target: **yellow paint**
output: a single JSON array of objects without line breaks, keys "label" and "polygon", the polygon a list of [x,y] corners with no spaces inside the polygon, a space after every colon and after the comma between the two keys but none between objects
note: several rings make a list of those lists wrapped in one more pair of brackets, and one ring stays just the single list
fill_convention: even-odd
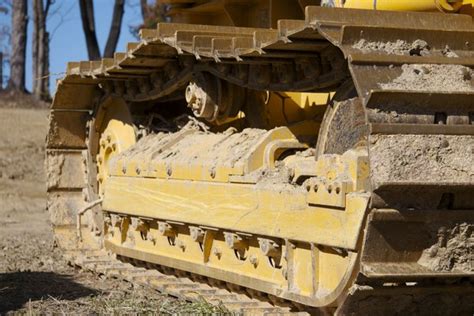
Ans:
[{"label": "yellow paint", "polygon": [[343,5],[338,0],[338,6],[346,8],[359,9],[373,9],[380,10],[403,11],[432,11],[455,12],[459,11],[463,5],[472,5],[473,1],[471,0],[458,1],[440,0],[399,0],[395,1],[391,0],[347,0]]},{"label": "yellow paint", "polygon": [[264,235],[316,243],[351,249],[355,249],[366,208],[368,199],[368,194],[349,194],[346,201],[347,207],[346,211],[334,210],[322,207],[308,207],[304,192],[280,192],[276,189],[261,189],[257,191],[253,185],[212,183],[193,181],[116,177],[112,177],[106,182],[103,209],[111,211],[145,217],[163,219]]},{"label": "yellow paint", "polygon": [[[287,183],[238,183],[224,182],[220,179],[196,178],[205,167],[195,169],[197,173],[192,173],[192,165],[181,170],[179,165],[173,165],[174,173],[184,177],[188,173],[189,179],[148,177],[131,172],[124,175],[112,173],[104,185],[103,209],[122,223],[114,226],[106,226],[106,244],[108,248],[131,257],[205,275],[312,305],[321,306],[334,303],[342,293],[353,274],[352,270],[357,258],[357,248],[368,205],[369,195],[365,190],[367,155],[364,150],[351,150],[342,155],[323,155],[316,161],[296,156],[282,162],[294,165],[298,160],[309,162],[309,175],[316,174],[309,181],[317,181],[321,191],[307,190],[305,185],[293,187]],[[264,134],[244,155],[242,173],[243,177],[265,165],[264,158],[274,142],[294,140],[293,134],[286,128],[277,128]],[[276,255],[265,254],[260,246],[261,239],[278,243]],[[225,240],[226,234],[237,236],[241,242],[236,249]],[[205,231],[205,237],[200,240],[192,239],[192,226]],[[125,159],[121,162],[129,169],[135,162]],[[165,225],[166,233],[160,232],[159,225]],[[140,227],[139,219],[148,223]],[[335,190],[327,191],[327,186],[333,186]]]},{"label": "yellow paint", "polygon": [[333,94],[331,93],[311,93],[289,92],[270,92],[267,98],[262,119],[266,123],[268,128],[280,126],[286,126],[297,136],[315,137],[318,133],[320,121],[328,103]]},{"label": "yellow paint", "polygon": [[151,221],[145,234],[132,226],[130,217],[123,217],[123,223],[115,226],[106,226],[106,248],[113,250],[120,249],[121,254],[150,262],[155,262],[175,268],[194,272],[203,275],[216,278],[240,285],[296,300],[309,305],[322,306],[333,303],[342,292],[350,278],[356,257],[356,253],[339,254],[328,248],[300,242],[282,243],[280,256],[276,258],[269,258],[261,251],[258,241],[259,236],[248,234],[240,234],[247,246],[237,254],[235,250],[230,248],[223,238],[223,233],[226,229],[215,230],[203,227],[206,231],[206,242],[193,240],[188,225],[169,221],[174,231],[172,237],[161,235],[157,229],[157,223]]},{"label": "yellow paint", "polygon": [[96,158],[98,167],[97,178],[99,185],[99,194],[103,194],[103,184],[108,178],[111,171],[109,165],[112,158],[130,147],[136,143],[136,138],[133,126],[133,121],[127,105],[123,100],[119,98],[110,97],[103,102],[100,111],[101,120],[96,122],[96,129],[100,132],[99,151]]}]

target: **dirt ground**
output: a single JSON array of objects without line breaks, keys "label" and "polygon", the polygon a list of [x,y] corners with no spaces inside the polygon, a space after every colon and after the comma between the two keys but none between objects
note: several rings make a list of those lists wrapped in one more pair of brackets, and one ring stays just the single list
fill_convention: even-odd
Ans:
[{"label": "dirt ground", "polygon": [[49,220],[45,207],[44,141],[47,129],[47,111],[12,107],[8,105],[3,107],[0,99],[0,314],[114,314],[159,313],[166,314],[186,312],[194,312],[201,309],[201,305],[191,304],[166,296],[145,288],[134,288],[131,284],[115,279],[103,279],[93,274],[81,271],[69,265],[62,258],[58,249],[54,248]]}]

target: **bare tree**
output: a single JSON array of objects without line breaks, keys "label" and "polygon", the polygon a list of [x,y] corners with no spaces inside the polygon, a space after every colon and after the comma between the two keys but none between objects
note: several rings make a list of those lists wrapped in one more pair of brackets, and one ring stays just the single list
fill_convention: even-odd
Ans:
[{"label": "bare tree", "polygon": [[150,8],[147,2],[147,0],[140,0],[140,4],[141,12],[143,20],[144,21],[148,20],[148,19],[150,15]]},{"label": "bare tree", "polygon": [[[82,24],[87,46],[89,59],[93,60],[97,60],[101,58],[101,55],[96,34],[94,13],[93,0],[79,0],[79,5],[80,7]],[[119,39],[123,16],[125,0],[115,0],[115,2],[112,20],[107,42],[104,52],[104,57],[113,57]]]},{"label": "bare tree", "polygon": [[140,30],[144,28],[155,28],[157,23],[167,22],[166,13],[167,9],[167,5],[163,3],[159,0],[155,0],[153,3],[149,3],[149,1],[145,0],[140,0],[139,3],[143,22],[139,25],[129,25],[129,29],[132,35],[138,39]]},{"label": "bare tree", "polygon": [[28,20],[27,15],[27,0],[14,0],[12,8],[12,34],[11,39],[12,53],[10,59],[10,78],[8,86],[8,89],[12,90],[26,92],[25,83],[25,69],[26,51],[27,29],[27,24]]},{"label": "bare tree", "polygon": [[[0,51],[2,56],[2,60],[0,63],[0,69],[2,74],[0,76],[0,85],[3,89],[5,86],[4,82],[8,84],[6,72],[6,68],[9,64],[11,49],[10,45],[11,43],[11,21],[5,21],[8,19],[0,19]],[[7,15],[12,11],[12,4],[11,0],[0,0],[0,16],[4,14]]]},{"label": "bare tree", "polygon": [[33,69],[33,94],[37,99],[46,100],[50,99],[49,88],[49,34],[46,28],[46,24],[51,5],[54,4],[54,0],[46,0],[45,4],[43,4],[43,0],[33,0],[33,20],[34,24],[33,31],[32,59]]},{"label": "bare tree", "polygon": [[79,4],[80,8],[82,24],[87,46],[89,59],[92,60],[99,60],[101,57],[95,29],[95,22],[94,15],[93,0],[79,0]]},{"label": "bare tree", "polygon": [[124,11],[124,6],[125,0],[115,0],[115,2],[112,20],[108,38],[105,48],[104,53],[104,57],[108,58],[113,57],[114,53],[115,53],[120,34],[122,22]]},{"label": "bare tree", "polygon": [[[3,89],[3,55],[3,51],[0,50],[0,91],[4,90]],[[0,2],[0,14],[6,14],[8,13],[8,9],[3,5]],[[1,33],[0,35],[1,37]],[[1,50],[1,46],[0,48]]]},{"label": "bare tree", "polygon": [[0,91],[4,90],[3,89],[3,52],[0,51]]}]

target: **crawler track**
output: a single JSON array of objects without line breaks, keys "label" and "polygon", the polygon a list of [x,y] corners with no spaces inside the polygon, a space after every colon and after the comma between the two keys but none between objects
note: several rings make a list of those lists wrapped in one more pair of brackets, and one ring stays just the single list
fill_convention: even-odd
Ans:
[{"label": "crawler track", "polygon": [[311,309],[272,297],[253,291],[247,291],[243,288],[236,287],[217,280],[206,278],[142,261],[113,255],[102,250],[84,255],[77,252],[70,252],[65,255],[65,259],[84,270],[108,277],[121,279],[132,284],[148,287],[161,293],[173,296],[191,302],[198,302],[203,299],[209,303],[217,305],[222,305],[233,314],[250,315],[310,315]]},{"label": "crawler track", "polygon": [[[99,138],[93,124],[98,107],[105,96],[128,101],[132,106],[148,102],[173,100],[195,72],[205,71],[241,87],[258,90],[323,92],[333,90],[352,81],[359,97],[338,103],[323,121],[316,150],[318,155],[343,153],[362,142],[369,152],[371,188],[354,194],[370,194],[370,203],[353,246],[336,250],[357,257],[351,284],[347,285],[338,312],[345,315],[366,310],[384,314],[396,306],[403,312],[423,313],[421,308],[429,304],[441,313],[458,309],[460,314],[474,311],[472,252],[469,258],[471,266],[460,272],[450,267],[436,271],[418,260],[420,250],[429,250],[445,237],[437,235],[441,228],[459,231],[467,224],[467,246],[472,250],[472,239],[474,174],[471,149],[474,145],[472,68],[474,64],[472,18],[422,13],[385,13],[306,7],[306,21],[281,20],[277,30],[168,24],[160,24],[156,30],[142,31],[142,42],[129,44],[127,52],[99,62],[70,63],[67,75],[60,83],[52,108],[50,134],[48,140],[49,206],[57,236],[64,248],[74,249],[82,242],[69,237],[75,226],[76,210],[97,199],[96,158]],[[175,275],[137,267],[144,264],[138,259],[152,256],[108,243],[108,247],[135,266],[102,255],[95,257],[86,252],[74,259],[81,267],[123,278],[133,283],[145,282],[167,293],[188,299],[196,292],[208,299],[220,298],[230,310],[247,313],[287,313],[303,307],[254,290],[246,291],[246,295],[231,293],[211,286],[211,279],[166,268]],[[88,221],[92,234],[83,234],[84,238],[100,239],[103,235],[100,219],[117,210],[95,207]],[[282,297],[315,305],[317,285],[315,280],[313,297],[299,297],[297,293],[281,293]],[[404,41],[395,50],[390,47],[401,37]],[[130,219],[141,220],[136,214],[126,214]],[[318,249],[315,242],[308,243],[311,250]],[[334,313],[335,305],[322,312]],[[240,280],[248,289],[255,285]],[[229,282],[232,290],[242,286]],[[423,84],[427,81],[453,84]],[[181,221],[184,228],[194,224]],[[122,176],[137,177],[124,171]],[[146,267],[152,267],[152,260],[147,260]],[[285,236],[282,242],[291,245]],[[281,303],[292,307],[277,307]],[[204,283],[194,282],[201,277]],[[206,227],[220,227],[206,223]],[[452,77],[444,77],[447,71]]]},{"label": "crawler track", "polygon": [[[331,309],[321,310],[283,300],[277,298],[220,281],[161,266],[138,260],[114,255],[103,251],[91,251],[86,253],[76,252],[65,253],[65,259],[86,271],[90,271],[96,274],[121,279],[134,285],[145,286],[164,294],[170,295],[191,302],[198,302],[203,299],[212,304],[225,306],[231,313],[239,315],[292,315],[296,316],[311,315],[329,315],[335,312]],[[392,313],[396,310],[407,311],[417,315],[424,315],[426,304],[438,307],[436,315],[445,315],[453,312],[452,307],[446,304],[459,304],[463,306],[458,315],[469,315],[469,310],[472,310],[474,294],[468,280],[457,279],[444,286],[400,286],[393,280],[384,284],[380,278],[377,282],[369,282],[360,279],[359,285],[355,286],[350,294],[350,299],[337,312],[343,315],[348,315],[361,313],[382,314]],[[396,304],[388,307],[387,304]],[[443,297],[443,302],[438,301]]]}]

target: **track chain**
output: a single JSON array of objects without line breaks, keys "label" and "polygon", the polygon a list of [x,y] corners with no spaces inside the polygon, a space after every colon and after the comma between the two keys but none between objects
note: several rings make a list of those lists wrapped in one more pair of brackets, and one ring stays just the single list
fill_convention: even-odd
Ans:
[{"label": "track chain", "polygon": [[[117,257],[104,251],[97,251],[86,254],[79,252],[69,252],[64,255],[65,259],[72,264],[92,273],[110,278],[116,278],[135,285],[146,287],[171,296],[190,302],[198,302],[203,299],[213,305],[222,305],[231,313],[237,315],[288,315],[297,316],[314,315],[312,311],[298,310],[294,303],[284,301],[272,302],[268,295],[260,293],[248,293],[237,288],[232,290],[228,289],[224,282],[189,274],[184,272],[123,257]],[[302,305],[297,308],[304,308]]]}]

